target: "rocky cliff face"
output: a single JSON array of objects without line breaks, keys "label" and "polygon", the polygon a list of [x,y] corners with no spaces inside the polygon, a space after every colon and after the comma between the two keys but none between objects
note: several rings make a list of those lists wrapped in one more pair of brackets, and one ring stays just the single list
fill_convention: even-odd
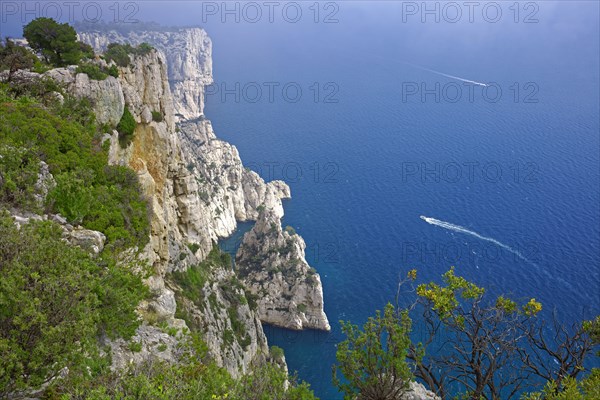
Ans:
[{"label": "rocky cliff face", "polygon": [[96,115],[97,123],[102,124],[117,125],[124,111],[125,100],[119,80],[111,76],[106,79],[101,81],[89,79],[88,75],[75,73],[76,69],[73,65],[72,67],[55,69],[48,71],[46,75],[66,85],[69,92],[79,98],[88,98],[93,107]]},{"label": "rocky cliff face", "polygon": [[[243,168],[237,152],[233,146],[217,140],[205,121],[179,127],[175,126],[174,104],[167,78],[167,65],[163,55],[157,51],[133,58],[131,67],[121,68],[119,80],[127,106],[138,123],[132,143],[127,148],[121,148],[116,131],[111,134],[110,162],[129,166],[137,172],[142,186],[152,205],[151,240],[144,253],[154,266],[155,274],[148,282],[154,293],[154,299],[141,306],[143,312],[178,328],[183,322],[175,318],[176,307],[184,307],[203,333],[211,354],[218,364],[224,366],[235,376],[247,371],[252,361],[259,355],[268,351],[264,334],[256,316],[247,306],[237,309],[238,321],[246,327],[249,334],[224,341],[224,334],[232,325],[232,316],[223,310],[231,308],[222,289],[233,274],[231,270],[213,274],[209,285],[197,289],[205,292],[204,299],[213,298],[217,300],[202,308],[188,304],[182,299],[178,305],[175,300],[176,285],[169,286],[169,273],[184,270],[206,258],[215,240],[232,233],[236,226],[236,217],[243,218],[256,213],[255,206],[269,201],[276,208],[281,207],[280,199],[284,194],[275,190],[278,184],[266,184],[259,178],[254,180]],[[245,196],[244,187],[247,191],[263,193],[262,197]],[[160,112],[162,122],[152,120],[152,112]],[[139,335],[142,342],[148,337],[150,346],[155,338],[151,335]],[[201,143],[196,141],[205,136],[211,139]],[[198,146],[190,148],[192,138]],[[219,310],[209,305],[221,304]]]},{"label": "rocky cliff face", "polygon": [[194,119],[203,114],[205,86],[212,83],[212,43],[206,32],[199,28],[190,28],[167,31],[154,31],[132,32],[124,35],[114,30],[99,32],[92,31],[79,33],[80,40],[90,44],[96,51],[101,52],[105,50],[109,43],[128,43],[134,45],[138,45],[145,42],[149,43],[165,55],[168,66],[168,77],[175,103],[175,118],[180,119]]},{"label": "rocky cliff face", "polygon": [[281,214],[271,209],[265,209],[251,231],[245,234],[241,245],[236,256],[236,267],[240,276],[246,285],[258,298],[258,313],[261,320],[271,324],[291,329],[302,329],[306,328],[330,330],[328,320],[323,310],[323,293],[319,274],[305,260],[305,241],[290,228],[283,230],[280,223]]},{"label": "rocky cliff face", "polygon": [[[255,173],[243,167],[236,147],[217,138],[210,123],[203,115],[204,86],[212,82],[211,43],[203,30],[195,28],[163,32],[132,32],[124,36],[116,31],[80,33],[80,38],[100,51],[112,42],[138,44],[145,41],[158,49],[145,56],[133,56],[130,67],[120,68],[120,79],[96,90],[77,90],[79,76],[68,70],[60,72],[61,78],[76,95],[95,98],[96,111],[102,115],[116,115],[126,105],[138,123],[132,142],[125,148],[121,147],[116,130],[109,133],[111,163],[126,165],[137,171],[142,187],[152,206],[151,239],[143,254],[153,264],[155,274],[147,281],[155,296],[140,306],[142,313],[166,322],[172,327],[181,327],[184,322],[174,317],[177,310],[187,316],[186,320],[203,334],[213,358],[235,376],[247,372],[253,362],[267,357],[268,347],[260,321],[270,322],[297,329],[307,328],[330,329],[323,308],[323,298],[320,280],[304,259],[304,241],[298,236],[291,236],[281,228],[280,219],[283,214],[282,199],[291,197],[289,187],[282,181],[266,182]],[[276,224],[278,234],[265,244],[249,237],[243,255],[257,251],[254,257],[270,257],[265,266],[275,263],[283,268],[284,260],[294,264],[290,275],[274,277],[263,271],[252,275],[252,281],[244,279],[250,291],[261,296],[266,288],[267,299],[259,301],[255,310],[249,306],[244,287],[230,268],[220,267],[212,271],[204,286],[198,289],[202,301],[187,299],[169,274],[185,271],[206,259],[216,241],[233,233],[238,221],[253,220],[259,218],[255,233],[267,225]],[[292,242],[293,251],[279,256],[277,263],[270,255],[280,241]],[[146,331],[139,335],[144,349],[150,352],[156,339]],[[284,287],[287,298],[274,302],[276,291]],[[276,217],[267,221],[260,210],[267,210]],[[162,121],[153,120],[152,113],[162,115]],[[117,349],[123,354],[125,348],[121,344]],[[115,94],[122,92],[122,102]],[[232,291],[231,284],[240,283]],[[286,307],[286,312],[274,310]],[[107,110],[112,103],[116,109]],[[240,333],[240,325],[246,333]]]}]

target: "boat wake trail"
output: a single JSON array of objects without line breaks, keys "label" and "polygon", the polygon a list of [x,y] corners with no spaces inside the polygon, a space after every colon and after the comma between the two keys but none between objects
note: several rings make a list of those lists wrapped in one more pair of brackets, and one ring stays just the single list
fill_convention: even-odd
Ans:
[{"label": "boat wake trail", "polygon": [[433,73],[439,75],[452,79],[484,87],[486,87],[490,85],[484,83],[466,79],[434,70],[410,63],[407,63],[407,64],[419,69]]},{"label": "boat wake trail", "polygon": [[518,251],[514,249],[509,246],[502,243],[495,239],[481,235],[478,233],[470,230],[461,226],[457,225],[447,222],[424,216],[420,216],[420,218],[429,224],[453,231],[469,235],[478,238],[478,239],[490,242],[512,253],[517,256],[521,259],[535,266],[537,265],[529,260]]}]

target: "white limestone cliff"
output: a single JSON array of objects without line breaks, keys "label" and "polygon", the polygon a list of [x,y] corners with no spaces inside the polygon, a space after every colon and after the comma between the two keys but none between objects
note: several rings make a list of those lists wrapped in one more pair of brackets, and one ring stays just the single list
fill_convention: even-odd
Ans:
[{"label": "white limestone cliff", "polygon": [[168,78],[175,103],[175,116],[178,120],[193,119],[203,114],[205,86],[212,83],[212,43],[206,32],[200,28],[182,28],[165,31],[152,31],[130,32],[125,35],[114,30],[102,31],[88,31],[79,33],[80,40],[90,44],[98,52],[105,51],[109,43],[128,43],[135,46],[147,42],[164,54],[168,65]]}]

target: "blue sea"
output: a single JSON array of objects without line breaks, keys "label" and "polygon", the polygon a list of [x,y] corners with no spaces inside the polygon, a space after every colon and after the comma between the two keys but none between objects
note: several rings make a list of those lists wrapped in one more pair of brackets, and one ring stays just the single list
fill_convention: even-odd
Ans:
[{"label": "blue sea", "polygon": [[[335,361],[335,344],[343,339],[338,320],[348,320],[360,325],[395,296],[398,279],[416,267],[420,282],[436,280],[453,265],[458,273],[495,294],[506,294],[520,300],[534,298],[542,302],[545,319],[554,311],[568,324],[600,313],[600,119],[599,3],[595,1],[544,1],[515,3],[499,1],[501,19],[494,8],[472,12],[462,5],[461,16],[437,2],[426,3],[435,14],[427,14],[422,2],[360,1],[319,3],[297,2],[303,16],[297,21],[292,9],[283,18],[280,3],[270,22],[265,8],[259,21],[249,8],[239,19],[220,10],[213,14],[198,2],[140,2],[138,18],[168,25],[203,25],[213,40],[213,62],[215,85],[207,97],[205,115],[211,120],[218,136],[236,145],[243,161],[267,180],[283,179],[291,186],[292,199],[285,202],[284,225],[291,225],[307,242],[306,260],[321,273],[326,311],[332,326],[331,333],[310,331],[296,332],[264,326],[270,343],[284,348],[289,368],[311,384],[317,395],[326,400],[343,398],[331,384],[331,366]],[[223,246],[231,252],[251,223],[246,223]],[[432,225],[420,216],[439,220]],[[244,4],[229,2],[231,9]]]},{"label": "blue sea", "polygon": [[[348,320],[360,324],[394,298],[399,277],[416,267],[421,282],[436,280],[453,265],[458,273],[497,294],[507,294],[518,300],[534,298],[543,303],[545,319],[555,310],[567,324],[597,315],[600,310],[600,268],[599,11],[598,2],[539,2],[538,23],[514,23],[513,16],[496,24],[481,20],[470,23],[422,23],[420,19],[402,22],[402,4],[380,2],[367,8],[364,3],[339,3],[338,24],[217,24],[207,27],[214,44],[214,77],[219,91],[208,97],[206,111],[218,136],[237,145],[243,161],[267,179],[284,179],[291,185],[292,199],[285,204],[284,224],[293,226],[307,241],[307,259],[322,275],[326,311],[333,328],[330,334],[311,331],[295,332],[264,326],[271,345],[283,347],[289,366],[324,399],[342,399],[331,383],[331,366],[335,360],[335,344],[343,339],[338,320]],[[269,101],[266,88],[257,102],[255,84],[297,82],[304,92],[302,98],[293,104],[292,84],[287,97],[276,89],[273,103]],[[428,224],[420,215],[458,226],[458,230]],[[446,76],[493,84],[485,87]],[[240,100],[234,96],[236,82],[240,82]],[[500,3],[506,15],[511,3]],[[230,249],[239,237],[225,243]]]}]

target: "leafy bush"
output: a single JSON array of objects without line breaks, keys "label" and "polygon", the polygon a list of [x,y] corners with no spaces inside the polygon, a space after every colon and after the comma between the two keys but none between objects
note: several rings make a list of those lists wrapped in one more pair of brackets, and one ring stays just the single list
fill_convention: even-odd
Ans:
[{"label": "leafy bush", "polygon": [[144,42],[145,43],[141,43],[138,47],[134,49],[134,54],[141,55],[145,55],[150,53],[150,52],[155,49],[149,44]]},{"label": "leafy bush", "polygon": [[125,106],[123,115],[120,121],[117,126],[117,130],[119,133],[119,138],[121,146],[125,147],[132,141],[134,132],[137,125],[137,123],[129,110],[127,106]]},{"label": "leafy bush", "polygon": [[119,76],[119,71],[117,66],[113,65],[111,65],[107,70],[108,75],[112,76],[116,78],[120,77]]},{"label": "leafy bush", "polygon": [[91,45],[82,42],[78,42],[79,48],[80,51],[83,58],[93,59],[95,55],[94,51]]},{"label": "leafy bush", "polygon": [[142,348],[142,343],[140,342],[133,341],[131,342],[130,342],[128,347],[130,351],[135,352],[141,352]]},{"label": "leafy bush", "polygon": [[307,307],[306,305],[301,303],[297,305],[297,310],[300,312],[305,313],[307,311]]},{"label": "leafy bush", "polygon": [[104,54],[104,57],[107,62],[114,61],[118,66],[123,67],[127,67],[130,63],[130,58],[125,46],[116,43],[112,43],[108,45],[107,49]]},{"label": "leafy bush", "polygon": [[122,336],[128,338],[133,334],[138,324],[134,308],[148,293],[140,278],[131,273],[126,266],[117,266],[109,260],[92,257],[81,249],[65,243],[62,239],[62,229],[54,223],[33,221],[18,230],[9,214],[3,212],[0,216],[0,266],[0,293],[0,361],[0,397],[19,389],[38,387],[66,367],[71,371],[81,370],[88,359],[97,355],[97,336],[106,333],[111,337]]},{"label": "leafy bush", "polygon": [[24,47],[16,45],[13,41],[7,38],[5,47],[0,44],[0,70],[9,70],[8,79],[10,81],[13,74],[20,69],[32,69],[37,58],[31,51]]},{"label": "leafy bush", "polygon": [[271,346],[270,349],[270,353],[273,359],[275,360],[279,360],[283,359],[284,355],[284,353],[283,349],[277,346]]},{"label": "leafy bush", "polygon": [[195,254],[200,247],[201,246],[197,243],[188,243],[188,245],[187,245],[190,251],[194,254]]},{"label": "leafy bush", "polygon": [[95,80],[105,80],[109,75],[105,72],[97,65],[89,63],[85,63],[79,65],[76,70],[76,73],[82,73],[87,74],[90,79]]},{"label": "leafy bush", "polygon": [[162,122],[163,120],[162,114],[161,113],[156,111],[152,111],[152,120],[155,122]]},{"label": "leafy bush", "polygon": [[55,92],[62,93],[62,89],[55,81],[48,77],[43,77],[36,79],[28,79],[18,80],[13,78],[9,84],[3,84],[7,94],[17,97],[24,96],[29,96],[45,101],[51,93]]},{"label": "leafy bush", "polygon": [[[409,335],[411,328],[411,321],[406,311],[396,310],[389,302],[383,312],[377,311],[375,317],[370,317],[361,330],[358,326],[342,321],[342,331],[348,338],[337,345],[336,357],[339,363],[333,367],[333,383],[345,394],[345,398],[356,398],[359,394],[361,398],[386,399],[395,399],[408,390],[408,385],[412,377],[411,371],[406,359],[410,343]],[[340,373],[346,379],[340,380]]]},{"label": "leafy bush", "polygon": [[39,159],[35,151],[30,148],[20,147],[18,148],[8,144],[0,145],[0,203],[10,204],[16,206],[20,206],[27,209],[31,209],[35,207],[34,195],[36,191],[35,186],[38,178],[39,164]]},{"label": "leafy bush", "polygon": [[152,46],[146,43],[143,43],[136,47],[134,47],[129,44],[124,44],[112,43],[107,46],[107,49],[104,54],[104,57],[107,62],[114,61],[118,66],[122,67],[126,67],[130,65],[131,60],[129,55],[144,55],[148,54],[153,50]]}]

